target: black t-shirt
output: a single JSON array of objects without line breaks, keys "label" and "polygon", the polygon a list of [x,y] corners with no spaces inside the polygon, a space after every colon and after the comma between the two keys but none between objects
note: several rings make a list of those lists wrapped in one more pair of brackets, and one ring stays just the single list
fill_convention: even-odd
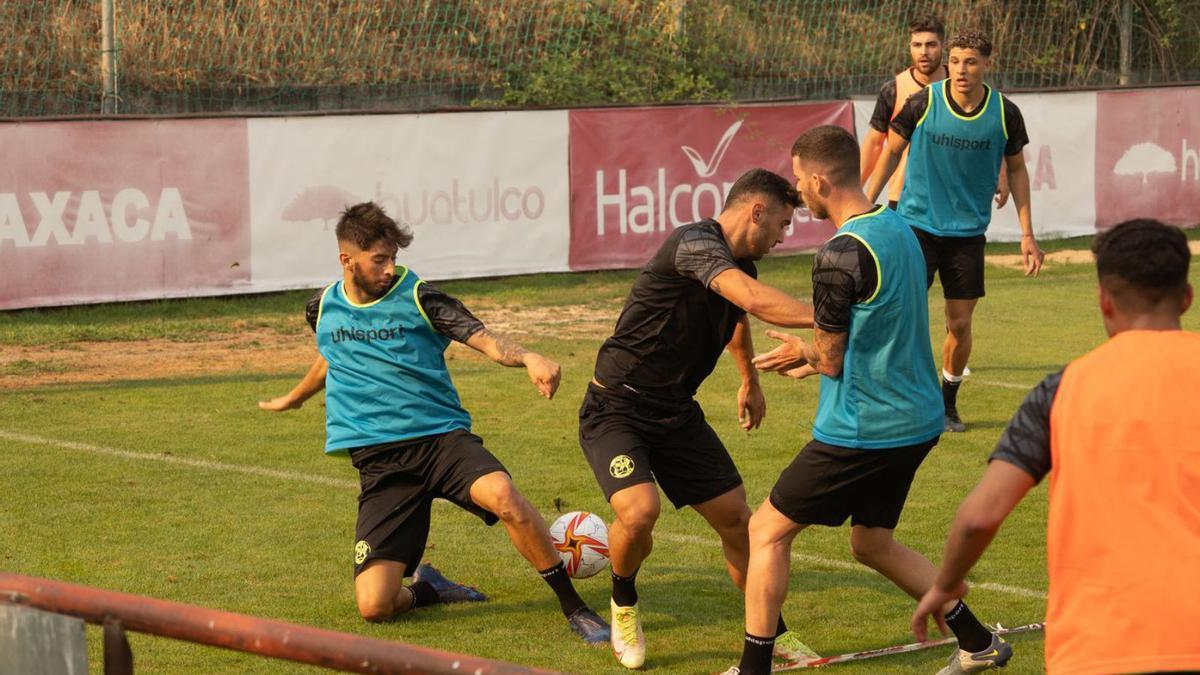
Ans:
[{"label": "black t-shirt", "polygon": [[[882,85],[869,125],[872,129],[886,134],[895,109],[897,93],[897,85],[896,78],[891,78]],[[908,77],[913,77],[914,68],[910,67],[907,71]],[[948,76],[947,66],[942,65],[943,72]]]},{"label": "black t-shirt", "polygon": [[849,330],[852,306],[868,299],[877,291],[878,277],[875,260],[870,251],[861,241],[851,236],[835,236],[819,249],[814,259],[812,272],[815,326],[829,333],[843,333]]},{"label": "black t-shirt", "polygon": [[[453,340],[464,343],[473,335],[484,328],[484,324],[478,319],[457,299],[432,286],[427,282],[421,282],[418,288],[418,298],[422,308],[435,330]],[[315,333],[321,298],[325,289],[320,289],[308,302],[305,309],[305,318]],[[391,288],[401,279],[395,276],[392,282]]]},{"label": "black t-shirt", "polygon": [[[926,90],[921,90],[911,96],[890,123],[890,129],[906,139],[910,140],[918,122],[925,113],[928,106],[930,93]],[[1005,125],[1008,135],[1004,151],[1005,156],[1011,156],[1019,153],[1029,141],[1023,117],[1018,107],[1006,97],[1001,95]],[[966,118],[976,117],[983,111],[984,105],[980,106],[970,113],[964,112],[954,100],[953,96],[948,96],[949,105],[955,113]],[[985,92],[983,100],[990,96],[991,88],[984,84]]]},{"label": "black t-shirt", "polygon": [[897,93],[897,86],[894,78],[884,83],[880,90],[872,115],[869,122],[869,127],[886,134],[894,112]]},{"label": "black t-shirt", "polygon": [[757,271],[752,262],[735,260],[719,224],[711,219],[677,228],[645,266],[633,284],[612,336],[603,343],[597,356],[595,378],[609,390],[630,391],[678,402],[689,400],[713,369],[745,312],[708,288],[713,279],[722,272],[736,268],[756,279]]},{"label": "black t-shirt", "polygon": [[1063,374],[1061,370],[1048,376],[1029,393],[1009,422],[988,461],[1002,460],[1012,464],[1027,472],[1036,482],[1040,482],[1051,469],[1050,418],[1054,400]]}]

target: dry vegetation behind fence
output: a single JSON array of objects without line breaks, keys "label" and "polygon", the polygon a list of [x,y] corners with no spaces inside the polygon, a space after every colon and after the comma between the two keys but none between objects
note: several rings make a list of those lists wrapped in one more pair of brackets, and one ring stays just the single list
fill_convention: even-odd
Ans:
[{"label": "dry vegetation behind fence", "polygon": [[[427,109],[447,105],[531,105],[793,97],[825,98],[872,92],[884,78],[906,62],[904,25],[916,14],[932,11],[944,16],[950,31],[972,26],[991,32],[997,47],[996,83],[1006,88],[1077,87],[1116,84],[1119,61],[1119,25],[1123,0],[1057,1],[947,0],[939,2],[795,0],[284,0],[115,0],[120,111],[131,113],[325,109],[359,107]],[[0,6],[0,115],[23,116],[98,112],[100,99],[101,4],[99,0],[5,0]],[[1128,0],[1132,20],[1134,81],[1200,80],[1200,0]]]}]

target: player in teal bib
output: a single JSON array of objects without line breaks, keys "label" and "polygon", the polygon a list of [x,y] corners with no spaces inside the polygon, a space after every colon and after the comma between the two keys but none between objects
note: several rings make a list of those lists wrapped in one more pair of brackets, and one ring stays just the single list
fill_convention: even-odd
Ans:
[{"label": "player in teal bib", "polygon": [[[741,662],[724,675],[769,675],[777,614],[787,593],[790,548],[798,532],[813,525],[837,527],[851,519],[850,546],[856,559],[882,574],[917,600],[932,586],[936,570],[926,558],[895,540],[894,533],[916,470],[940,437],[942,422],[935,369],[929,337],[923,254],[913,231],[896,213],[867,199],[859,185],[859,147],[850,133],[837,126],[820,126],[803,133],[792,147],[792,162],[798,190],[814,219],[828,219],[840,229],[817,253],[813,265],[814,330],[812,342],[785,333],[767,331],[783,345],[754,359],[757,368],[802,378],[820,373],[820,395],[812,439],[784,471],[750,522],[750,557],[747,571],[745,635]],[[941,608],[962,649],[978,654],[997,640],[958,599]],[[993,658],[1002,666],[1012,651],[1001,641]]]},{"label": "player in teal bib", "polygon": [[899,201],[898,213],[917,227],[940,236],[966,237],[984,234],[991,220],[991,202],[999,177],[999,170],[1008,136],[1000,92],[985,86],[983,102],[976,115],[968,117],[956,113],[952,107],[947,82],[943,80],[929,85],[922,92],[928,99],[924,114],[911,137],[905,190]]},{"label": "player in teal bib", "polygon": [[876,267],[877,286],[867,299],[851,306],[841,371],[835,377],[821,373],[818,409],[813,429],[814,438],[831,445],[868,450],[884,449],[916,444],[938,437],[942,429],[937,380],[928,334],[928,310],[923,281],[924,265],[920,246],[907,224],[892,210],[882,207],[848,219],[840,226],[836,237],[851,237],[866,248]]},{"label": "player in teal bib", "polygon": [[398,266],[394,285],[380,298],[365,304],[357,304],[347,296],[345,282],[339,281],[327,287],[321,295],[316,330],[317,347],[330,368],[326,377],[326,453],[345,453],[354,448],[445,433],[458,429],[470,432],[472,419],[462,407],[442,353],[452,340],[436,330],[422,309],[417,292],[421,282],[413,271]]},{"label": "player in teal bib", "polygon": [[908,149],[905,183],[897,211],[913,227],[925,256],[927,286],[931,286],[935,275],[940,277],[944,295],[947,333],[942,352],[942,386],[945,431],[962,432],[967,429],[958,412],[957,397],[972,348],[972,321],[974,309],[984,293],[984,237],[992,216],[991,197],[996,192],[996,205],[1002,208],[1007,196],[996,190],[1002,164],[1018,213],[1022,233],[1020,247],[1027,276],[1038,275],[1044,255],[1034,239],[1030,203],[1030,187],[1022,149],[1029,141],[1020,109],[982,80],[990,67],[991,43],[982,33],[970,31],[954,36],[948,43],[950,77],[913,94],[891,121],[886,152],[869,181],[866,197],[874,201],[899,163],[903,152]]},{"label": "player in teal bib", "polygon": [[[523,366],[540,394],[549,400],[559,387],[560,365],[486,329],[459,301],[421,281],[413,271],[395,265],[396,254],[413,238],[373,202],[347,208],[336,228],[343,279],[324,288],[309,303],[305,314],[315,333],[319,357],[300,383],[286,395],[260,404],[265,410],[280,411],[297,408],[322,389],[326,388],[326,453],[348,455],[360,475],[361,489],[354,550],[355,594],[360,614],[369,621],[385,621],[414,608],[439,602],[486,601],[486,597],[474,588],[452,582],[422,560],[428,536],[433,498],[447,499],[491,525],[502,521],[515,547],[553,589],[572,630],[591,645],[610,641],[610,627],[580,599],[554,546],[542,516],[514,486],[505,468],[471,431],[471,418],[462,406],[442,353],[454,339],[506,366]],[[414,582],[406,586],[403,579],[411,574]]]}]

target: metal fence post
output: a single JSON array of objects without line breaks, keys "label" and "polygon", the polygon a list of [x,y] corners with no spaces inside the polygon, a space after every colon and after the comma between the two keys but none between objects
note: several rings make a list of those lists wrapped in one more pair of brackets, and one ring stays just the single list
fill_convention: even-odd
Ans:
[{"label": "metal fence post", "polygon": [[1131,77],[1132,47],[1132,0],[1123,0],[1121,4],[1119,22],[1119,85],[1129,85]]},{"label": "metal fence post", "polygon": [[133,675],[133,655],[124,628],[119,620],[111,616],[104,619],[103,626],[103,643],[104,675]]},{"label": "metal fence post", "polygon": [[114,8],[114,0],[102,0],[102,49],[101,70],[103,81],[103,90],[101,110],[102,114],[115,114],[117,110],[117,90],[115,66],[115,44],[114,35],[115,31]]}]

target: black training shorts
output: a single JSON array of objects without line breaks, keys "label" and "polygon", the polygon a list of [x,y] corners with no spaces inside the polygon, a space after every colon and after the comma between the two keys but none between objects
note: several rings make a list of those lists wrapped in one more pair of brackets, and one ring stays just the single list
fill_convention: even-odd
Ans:
[{"label": "black training shorts", "polygon": [[421,560],[429,533],[431,505],[434,498],[443,498],[478,516],[491,526],[498,520],[496,516],[475,504],[470,498],[470,488],[478,478],[497,471],[507,472],[503,465],[483,445],[480,437],[463,430],[456,430],[442,434],[361,448],[351,453],[351,461],[359,472],[361,486],[354,549],[354,574],[358,575],[368,561],[379,558],[405,563],[405,576],[410,576]]},{"label": "black training shorts", "polygon": [[935,273],[940,277],[945,299],[976,299],[984,296],[984,249],[987,238],[983,235],[964,237],[944,237],[933,234],[919,228],[913,227],[926,261],[927,288],[932,286]]},{"label": "black training shorts", "polygon": [[798,524],[840,526],[849,516],[852,525],[892,529],[896,527],[915,473],[927,454],[938,441],[937,437],[929,441],[914,445],[882,450],[863,450],[829,445],[816,440],[811,441],[782,473],[772,490],[769,499],[774,508]]},{"label": "black training shorts", "polygon": [[628,395],[599,387],[593,383],[588,386],[579,414],[579,433],[581,446],[607,501],[619,490],[642,483],[657,482],[676,509],[709,501],[741,485],[742,480],[732,459],[717,435],[707,423],[700,407],[695,401],[665,402],[632,393]]}]

